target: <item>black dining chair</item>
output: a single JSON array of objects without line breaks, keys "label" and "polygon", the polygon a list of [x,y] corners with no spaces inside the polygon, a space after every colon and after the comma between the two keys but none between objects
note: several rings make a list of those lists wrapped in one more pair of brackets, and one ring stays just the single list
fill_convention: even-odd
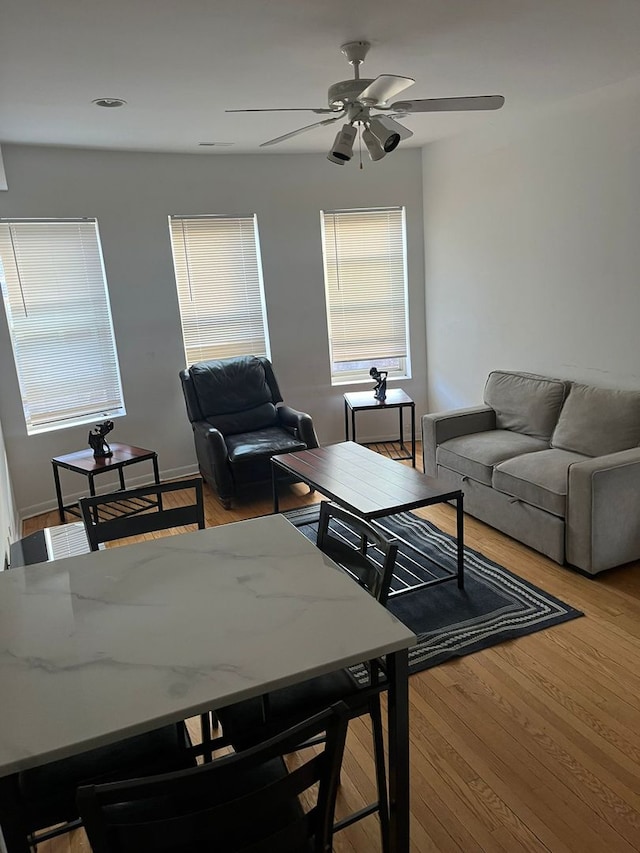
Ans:
[{"label": "black dining chair", "polygon": [[[197,525],[200,530],[205,528],[203,492],[203,481],[199,477],[118,491],[93,497],[81,498],[79,504],[91,550],[96,552],[101,544],[115,540],[188,525]],[[177,505],[167,506],[168,495],[185,490],[192,494],[191,503],[185,503],[182,499]]]},{"label": "black dining chair", "polygon": [[76,803],[76,793],[79,786],[154,775],[181,770],[195,766],[196,762],[185,725],[181,722],[76,755],[62,759],[0,779],[0,826],[8,853],[30,853],[40,843],[78,828],[83,824]]},{"label": "black dining chair", "polygon": [[[83,786],[76,797],[93,853],[201,853],[206,850],[224,853],[328,853],[332,850],[333,816],[347,727],[347,711],[338,704],[244,752],[234,753],[193,769],[152,778],[112,784]],[[323,751],[287,767],[284,759],[299,743],[322,733],[326,735]]]},{"label": "black dining chair", "polygon": [[[360,680],[348,669],[317,677],[270,693],[265,696],[237,703],[218,710],[217,716],[222,725],[223,736],[221,742],[229,742],[236,749],[244,749],[258,740],[268,737],[336,701],[344,701],[351,720],[367,714],[371,717],[378,800],[336,823],[335,829],[339,830],[375,812],[379,814],[384,851],[388,850],[388,802],[380,696],[387,686],[383,660],[373,660],[363,665]],[[336,562],[382,604],[386,606],[398,548],[397,543],[384,537],[379,529],[339,507],[326,501],[321,503],[317,540],[318,547]]]}]

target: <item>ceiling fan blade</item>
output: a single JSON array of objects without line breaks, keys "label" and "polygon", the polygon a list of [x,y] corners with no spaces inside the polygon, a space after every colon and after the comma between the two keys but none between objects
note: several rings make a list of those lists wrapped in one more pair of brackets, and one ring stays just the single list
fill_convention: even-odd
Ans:
[{"label": "ceiling fan blade", "polygon": [[343,111],[340,115],[311,124],[262,143],[259,147],[263,147],[273,145],[281,142],[314,128],[328,125],[333,123],[344,117],[345,113]]},{"label": "ceiling fan blade", "polygon": [[229,109],[224,111],[227,113],[246,113],[263,112],[286,111],[310,111],[319,114],[329,114],[334,113],[337,111],[327,108],[252,108],[250,109]]},{"label": "ceiling fan blade", "polygon": [[440,111],[494,110],[502,107],[505,101],[503,95],[487,95],[483,96],[476,96],[430,99],[396,102],[390,108],[399,113],[431,112]]},{"label": "ceiling fan blade", "polygon": [[394,75],[380,75],[369,84],[358,96],[358,101],[371,100],[374,104],[385,103],[391,98],[403,91],[415,83],[415,79]]}]

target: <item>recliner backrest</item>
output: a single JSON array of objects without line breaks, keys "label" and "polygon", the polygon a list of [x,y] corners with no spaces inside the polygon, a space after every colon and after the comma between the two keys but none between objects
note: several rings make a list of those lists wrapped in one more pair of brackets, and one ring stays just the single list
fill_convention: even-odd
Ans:
[{"label": "recliner backrest", "polygon": [[265,428],[277,424],[276,404],[283,401],[270,361],[264,357],[241,356],[232,358],[200,362],[181,372],[182,383],[190,421],[205,420],[224,434],[231,434]]}]

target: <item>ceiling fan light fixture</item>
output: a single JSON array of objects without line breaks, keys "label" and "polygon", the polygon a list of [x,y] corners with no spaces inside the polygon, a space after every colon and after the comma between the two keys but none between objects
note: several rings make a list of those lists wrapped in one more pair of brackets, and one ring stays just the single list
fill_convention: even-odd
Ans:
[{"label": "ceiling fan light fixture", "polygon": [[396,125],[397,123],[390,119],[384,116],[377,116],[371,119],[369,126],[371,131],[379,141],[386,153],[393,151],[397,147],[401,140],[401,136]]},{"label": "ceiling fan light fixture", "polygon": [[387,153],[378,139],[368,127],[362,132],[362,138],[367,148],[371,161],[377,161],[383,158]]},{"label": "ceiling fan light fixture", "polygon": [[330,151],[327,154],[327,160],[335,164],[342,166],[345,164],[345,160],[337,158],[333,153],[334,152]]},{"label": "ceiling fan light fixture", "polygon": [[388,153],[394,151],[398,146],[400,142],[400,135],[394,132],[387,137],[382,144],[385,152]]},{"label": "ceiling fan light fixture", "polygon": [[330,152],[335,158],[341,161],[346,161],[350,160],[353,154],[353,146],[357,133],[356,128],[349,124],[345,124],[337,134]]}]

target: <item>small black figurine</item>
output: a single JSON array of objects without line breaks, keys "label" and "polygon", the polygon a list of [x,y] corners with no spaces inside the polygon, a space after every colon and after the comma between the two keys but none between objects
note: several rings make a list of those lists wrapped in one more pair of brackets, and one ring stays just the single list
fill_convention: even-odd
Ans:
[{"label": "small black figurine", "polygon": [[374,387],[374,398],[380,401],[384,401],[386,398],[386,388],[388,371],[379,371],[375,366],[370,369],[370,376],[376,381],[376,385]]},{"label": "small black figurine", "polygon": [[113,421],[107,420],[102,423],[96,425],[94,429],[89,432],[88,439],[89,446],[93,449],[94,458],[104,458],[111,457],[113,454],[105,437],[114,427]]}]

